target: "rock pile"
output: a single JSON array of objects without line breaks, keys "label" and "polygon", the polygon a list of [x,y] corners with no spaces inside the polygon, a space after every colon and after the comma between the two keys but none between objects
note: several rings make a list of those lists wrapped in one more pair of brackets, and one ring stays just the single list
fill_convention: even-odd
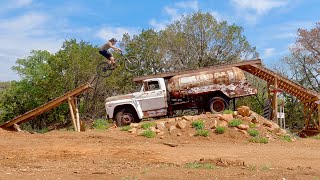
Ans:
[{"label": "rock pile", "polygon": [[[134,123],[130,124],[131,129],[128,130],[128,132],[139,135],[144,135],[146,131],[151,131],[158,137],[162,139],[168,136],[195,136],[199,134],[197,129],[193,126],[194,122],[198,121],[202,122],[204,127],[203,130],[211,132],[209,136],[213,136],[218,134],[214,131],[218,128],[222,128],[226,129],[226,132],[231,131],[236,131],[241,133],[247,138],[257,135],[249,132],[253,129],[258,132],[259,135],[268,138],[269,140],[278,139],[282,136],[286,136],[288,135],[286,131],[282,129],[275,123],[269,120],[265,119],[256,113],[250,110],[250,108],[246,106],[240,106],[237,110],[230,114],[213,114],[209,113],[193,116],[187,116],[172,118],[163,119],[152,121],[138,123]],[[150,123],[147,127],[143,124]]]}]

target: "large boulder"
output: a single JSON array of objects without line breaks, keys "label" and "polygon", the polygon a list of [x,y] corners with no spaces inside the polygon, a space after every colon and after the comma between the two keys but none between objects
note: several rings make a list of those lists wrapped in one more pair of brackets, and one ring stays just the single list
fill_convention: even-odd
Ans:
[{"label": "large boulder", "polygon": [[225,121],[229,123],[230,121],[234,119],[233,114],[224,114],[220,116],[220,120]]},{"label": "large boulder", "polygon": [[239,114],[245,117],[249,117],[251,112],[250,113],[250,108],[246,106],[240,106],[237,110]]},{"label": "large boulder", "polygon": [[187,125],[187,121],[185,120],[181,120],[183,121],[179,121],[176,126],[176,127],[180,129],[184,129],[186,126]]}]

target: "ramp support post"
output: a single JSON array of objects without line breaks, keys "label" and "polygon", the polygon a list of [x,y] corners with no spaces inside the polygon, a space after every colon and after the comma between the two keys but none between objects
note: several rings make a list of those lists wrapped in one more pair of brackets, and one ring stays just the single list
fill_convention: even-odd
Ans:
[{"label": "ramp support post", "polygon": [[79,131],[78,128],[76,121],[75,113],[76,109],[76,107],[74,103],[72,98],[70,97],[68,97],[68,102],[71,116],[74,128],[75,131]]},{"label": "ramp support post", "polygon": [[272,105],[273,113],[272,112],[273,116],[272,114],[273,121],[277,123],[278,124],[280,124],[276,121],[278,121],[277,118],[278,120],[277,116],[278,110],[278,105],[277,92],[276,90],[278,89],[277,82],[277,78],[274,78],[274,88],[273,86],[274,90],[273,95]]}]

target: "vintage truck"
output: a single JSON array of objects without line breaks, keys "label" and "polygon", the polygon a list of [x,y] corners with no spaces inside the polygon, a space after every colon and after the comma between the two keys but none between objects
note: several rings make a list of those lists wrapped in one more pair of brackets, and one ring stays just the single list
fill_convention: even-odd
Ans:
[{"label": "vintage truck", "polygon": [[219,68],[211,70],[189,73],[165,77],[145,79],[142,82],[141,90],[135,93],[110,97],[106,99],[105,106],[108,118],[112,118],[116,123],[119,126],[127,125],[133,122],[139,122],[141,119],[146,118],[166,116],[172,116],[175,110],[198,109],[214,113],[218,113],[223,111],[229,107],[229,100],[236,98],[257,94],[257,89],[253,87],[247,82],[243,71],[236,67],[228,67],[226,68]]}]

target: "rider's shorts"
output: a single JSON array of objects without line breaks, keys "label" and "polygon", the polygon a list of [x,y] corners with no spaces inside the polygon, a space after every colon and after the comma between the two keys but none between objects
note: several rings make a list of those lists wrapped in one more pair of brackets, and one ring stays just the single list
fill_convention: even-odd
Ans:
[{"label": "rider's shorts", "polygon": [[109,58],[113,56],[112,55],[109,51],[105,50],[100,50],[99,53],[108,59],[111,59]]}]

